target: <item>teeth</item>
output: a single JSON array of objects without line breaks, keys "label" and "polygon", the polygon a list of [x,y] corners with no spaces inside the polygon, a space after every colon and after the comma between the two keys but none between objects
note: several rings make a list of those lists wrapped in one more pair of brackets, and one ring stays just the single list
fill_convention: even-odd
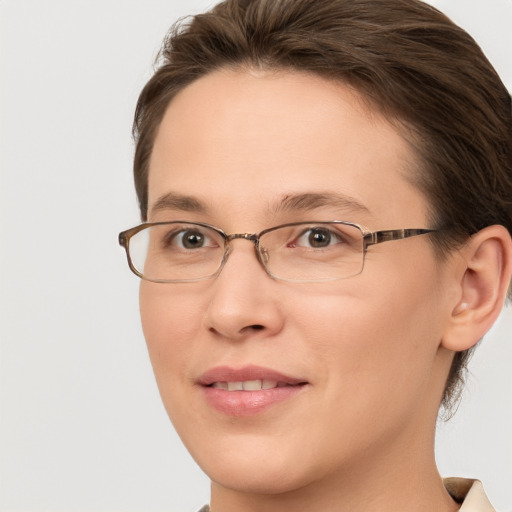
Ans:
[{"label": "teeth", "polygon": [[260,380],[253,380],[249,381],[245,381],[241,384],[243,384],[243,389],[247,391],[257,391],[262,389],[262,381]]},{"label": "teeth", "polygon": [[229,382],[216,382],[212,383],[211,387],[231,391],[258,391],[266,389],[272,389],[278,387],[286,386],[286,383],[279,383],[276,381],[269,380],[263,379],[265,380],[256,380]]},{"label": "teeth", "polygon": [[243,383],[241,382],[229,382],[227,383],[228,389],[228,391],[234,391],[243,390]]}]

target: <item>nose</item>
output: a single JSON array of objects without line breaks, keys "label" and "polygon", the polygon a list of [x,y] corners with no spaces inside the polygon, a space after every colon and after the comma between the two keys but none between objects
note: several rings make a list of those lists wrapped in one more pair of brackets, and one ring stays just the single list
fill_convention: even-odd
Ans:
[{"label": "nose", "polygon": [[279,287],[282,283],[277,282],[268,275],[256,256],[254,245],[246,240],[233,240],[228,258],[219,275],[212,281],[210,301],[205,317],[205,327],[212,333],[225,339],[238,340],[253,336],[264,338],[277,334],[283,327],[284,320],[282,312],[282,304],[279,298]]}]

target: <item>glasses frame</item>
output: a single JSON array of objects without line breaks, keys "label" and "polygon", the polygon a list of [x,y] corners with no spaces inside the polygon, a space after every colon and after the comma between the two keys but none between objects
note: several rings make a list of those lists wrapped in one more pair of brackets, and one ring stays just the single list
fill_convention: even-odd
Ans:
[{"label": "glasses frame", "polygon": [[[283,224],[262,230],[258,233],[240,233],[228,234],[218,227],[205,223],[180,220],[174,221],[146,222],[119,233],[118,238],[119,243],[125,250],[130,270],[141,279],[157,283],[182,283],[203,281],[215,278],[220,274],[231,252],[231,241],[237,239],[243,239],[253,242],[258,260],[268,275],[273,279],[291,282],[327,282],[350,278],[362,273],[365,263],[365,258],[368,247],[390,241],[399,240],[440,231],[439,229],[417,228],[409,228],[388,230],[372,231],[358,224],[346,221],[337,220],[329,221],[303,221]],[[360,230],[362,234],[363,250],[363,259],[361,270],[356,274],[344,277],[318,280],[302,280],[284,279],[273,275],[266,265],[265,258],[265,249],[261,247],[259,241],[263,235],[281,228],[296,226],[303,224],[341,224],[351,226]],[[163,280],[149,279],[136,269],[131,259],[129,247],[131,238],[142,230],[152,227],[166,224],[184,224],[208,228],[218,233],[224,239],[224,254],[218,269],[211,275],[199,278],[171,280]]]}]

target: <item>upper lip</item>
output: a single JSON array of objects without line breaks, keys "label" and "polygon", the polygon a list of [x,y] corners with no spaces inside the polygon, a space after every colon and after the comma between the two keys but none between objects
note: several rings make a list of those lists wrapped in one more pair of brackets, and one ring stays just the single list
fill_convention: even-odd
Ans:
[{"label": "upper lip", "polygon": [[306,383],[305,379],[298,378],[289,376],[275,370],[268,368],[253,365],[249,365],[239,368],[234,368],[227,366],[222,366],[214,367],[208,370],[199,377],[197,381],[199,385],[208,386],[216,382],[241,382],[253,380],[268,380],[291,385],[303,384]]}]

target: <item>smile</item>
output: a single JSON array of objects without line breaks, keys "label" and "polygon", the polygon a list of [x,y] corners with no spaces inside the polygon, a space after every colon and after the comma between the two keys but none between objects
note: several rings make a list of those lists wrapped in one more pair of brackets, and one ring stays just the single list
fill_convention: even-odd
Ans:
[{"label": "smile", "polygon": [[303,379],[288,376],[267,368],[248,366],[241,369],[235,369],[227,367],[217,367],[208,371],[199,378],[197,382],[202,389],[208,405],[217,411],[229,416],[242,417],[257,415],[282,402],[290,400],[307,387],[308,382]]},{"label": "smile", "polygon": [[258,380],[237,381],[233,382],[215,382],[211,384],[211,387],[230,391],[257,391],[271,389],[278,387],[283,387],[291,385],[284,382],[279,382],[265,379],[263,380],[256,379]]}]

